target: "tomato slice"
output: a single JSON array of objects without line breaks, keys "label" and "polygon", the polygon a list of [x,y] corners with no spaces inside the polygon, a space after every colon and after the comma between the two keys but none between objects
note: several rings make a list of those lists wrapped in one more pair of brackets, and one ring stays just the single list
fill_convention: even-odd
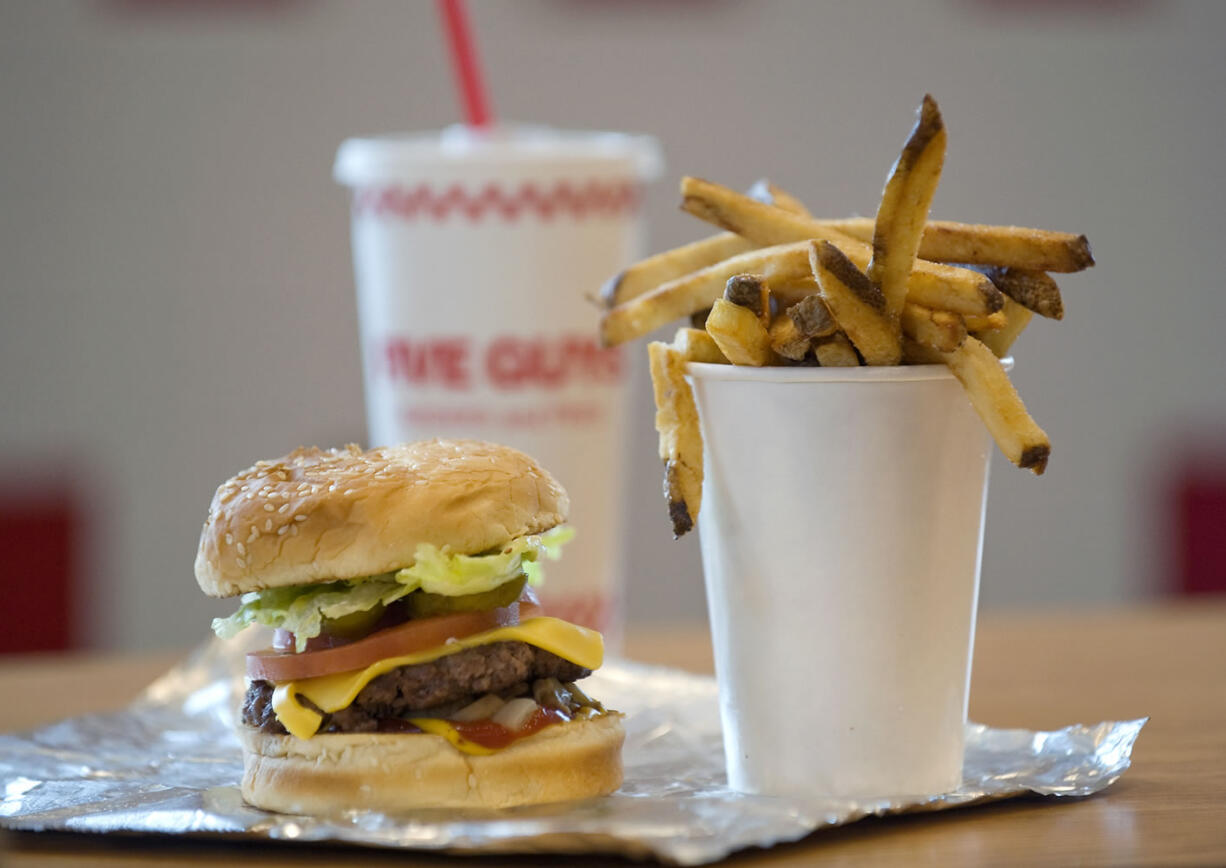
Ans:
[{"label": "tomato slice", "polygon": [[540,605],[523,598],[510,606],[479,612],[464,612],[423,619],[414,619],[375,632],[360,640],[330,648],[293,653],[285,653],[269,650],[247,654],[247,675],[253,679],[280,682],[310,678],[334,673],[361,669],[382,659],[424,651],[443,644],[450,638],[460,638],[499,627],[516,625],[521,620],[541,615]]}]

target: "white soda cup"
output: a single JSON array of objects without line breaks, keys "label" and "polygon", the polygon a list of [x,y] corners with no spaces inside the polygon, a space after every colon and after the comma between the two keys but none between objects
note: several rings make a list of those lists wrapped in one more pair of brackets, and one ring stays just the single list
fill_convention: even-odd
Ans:
[{"label": "white soda cup", "polygon": [[742,792],[851,800],[946,793],[960,784],[991,440],[956,379],[942,366],[834,368],[757,368],[694,364],[688,367],[701,420],[705,454],[704,492],[698,522],[718,680],[729,786]]},{"label": "white soda cup", "polygon": [[348,140],[339,148],[334,175],[353,190],[352,235],[369,438],[374,446],[441,436],[478,438],[512,445],[540,460],[569,490],[576,536],[560,562],[548,564],[542,602],[552,614],[617,634],[620,627],[620,543],[626,378],[623,350],[599,347],[590,300],[607,277],[642,254],[641,204],[643,184],[661,171],[658,147],[652,139],[616,133],[575,133],[523,126],[483,132],[456,126],[445,131]]}]

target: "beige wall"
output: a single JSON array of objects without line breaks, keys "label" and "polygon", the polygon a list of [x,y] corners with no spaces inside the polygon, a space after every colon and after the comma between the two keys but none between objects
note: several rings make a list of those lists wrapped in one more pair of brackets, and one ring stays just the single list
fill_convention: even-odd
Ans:
[{"label": "beige wall", "polygon": [[[669,173],[648,199],[654,249],[698,237],[703,228],[676,211],[673,178],[685,171],[740,186],[767,172],[825,214],[873,213],[882,181],[925,90],[939,98],[950,130],[949,157],[933,213],[959,219],[1030,224],[1089,233],[1100,266],[1065,280],[1067,320],[1037,323],[1019,344],[1016,381],[1056,449],[1046,478],[1037,479],[995,462],[982,593],[985,606],[1117,601],[1149,593],[1163,577],[1161,476],[1171,455],[1189,436],[1226,441],[1226,294],[1220,266],[1226,181],[1219,154],[1226,131],[1226,3],[1079,3],[1032,17],[1024,4],[967,0],[919,3],[522,0],[473,4],[499,113],[514,119],[653,132],[665,146]],[[249,461],[305,442],[336,443],[364,438],[345,195],[328,174],[336,145],[351,133],[438,127],[455,119],[452,89],[429,3],[290,2],[213,15],[202,2],[150,13],[142,3],[5,1],[0,9],[0,476],[86,468],[100,531],[91,554],[93,642],[130,648],[186,643],[203,635],[208,614],[226,609],[201,599],[190,574],[196,536],[213,486]],[[636,386],[628,566],[633,618],[702,617],[696,541],[671,542],[664,520],[645,374],[639,365]]]}]

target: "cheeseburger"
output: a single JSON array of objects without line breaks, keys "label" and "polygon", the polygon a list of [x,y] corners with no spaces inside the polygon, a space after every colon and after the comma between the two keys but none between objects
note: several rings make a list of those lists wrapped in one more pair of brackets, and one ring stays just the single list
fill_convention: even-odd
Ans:
[{"label": "cheeseburger", "polygon": [[213,624],[218,635],[229,638],[253,623],[275,629],[272,647],[246,656],[248,685],[238,727],[244,752],[243,797],[253,806],[290,813],[319,813],[349,809],[402,810],[426,807],[503,807],[608,794],[622,783],[620,714],[607,711],[575,684],[603,662],[600,634],[542,613],[532,588],[541,581],[541,566],[570,536],[567,494],[550,474],[524,453],[479,441],[435,440],[362,452],[356,445],[337,450],[299,449],[279,460],[258,462],[218,488],[203,528],[194,572],[203,591],[216,597],[242,596],[238,612]]}]

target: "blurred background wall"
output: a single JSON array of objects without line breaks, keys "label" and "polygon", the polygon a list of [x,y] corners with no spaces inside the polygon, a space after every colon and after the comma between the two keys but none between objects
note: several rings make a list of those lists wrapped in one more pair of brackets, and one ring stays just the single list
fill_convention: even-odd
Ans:
[{"label": "blurred background wall", "polygon": [[[1104,605],[1159,594],[1185,581],[1188,514],[1210,546],[1226,537],[1220,510],[1226,431],[1226,284],[1220,264],[1226,179],[1219,154],[1226,136],[1226,4],[1156,0],[851,2],[521,0],[473,3],[472,13],[500,117],[565,126],[650,131],[662,140],[669,168],[646,202],[653,250],[695,239],[707,230],[676,210],[675,178],[689,172],[741,188],[766,173],[825,215],[873,214],[882,184],[925,90],[939,98],[951,136],[935,217],[1022,224],[1088,233],[1099,266],[1064,279],[1066,321],[1036,321],[1018,344],[1015,382],[1055,446],[1048,474],[1038,480],[995,457],[983,573],[984,607]],[[431,3],[301,0],[92,0],[4,1],[0,19],[0,515],[49,510],[39,538],[11,527],[5,542],[10,616],[39,595],[17,596],[15,570],[37,587],[42,561],[23,559],[22,542],[74,551],[76,641],[93,646],[141,648],[187,644],[205,636],[208,617],[230,609],[203,599],[191,575],[197,535],[214,486],[240,468],[303,443],[336,444],[365,438],[345,192],[329,177],[336,146],[350,134],[439,127],[457,120],[456,100]],[[662,501],[642,347],[636,348],[626,533],[630,620],[704,617],[696,538],[672,542]]]}]

